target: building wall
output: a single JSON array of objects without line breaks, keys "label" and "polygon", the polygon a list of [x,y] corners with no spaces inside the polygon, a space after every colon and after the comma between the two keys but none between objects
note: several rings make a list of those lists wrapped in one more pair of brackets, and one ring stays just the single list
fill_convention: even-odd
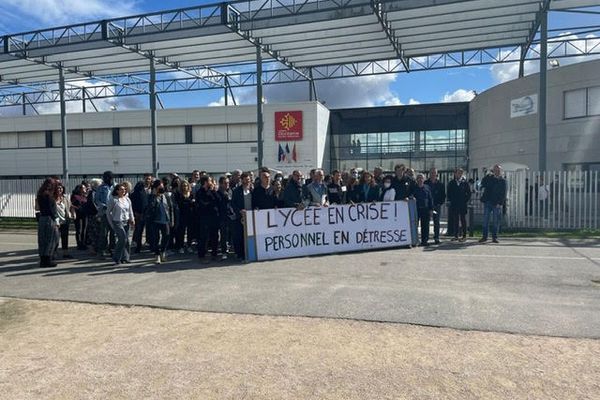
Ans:
[{"label": "building wall", "polygon": [[[499,85],[480,94],[470,103],[469,140],[469,169],[488,168],[496,163],[513,163],[522,164],[533,170],[538,169],[538,113],[511,118],[511,100],[538,93],[539,73]],[[600,115],[569,119],[564,117],[565,92],[577,89],[596,87],[600,86],[600,59],[548,70],[547,113],[547,170],[562,170],[565,164],[580,163],[600,163]]]},{"label": "building wall", "polygon": [[[230,171],[237,168],[248,170],[257,168],[256,106],[240,106],[159,110],[157,115],[158,127],[158,159],[161,172],[189,172],[196,168],[214,172]],[[67,123],[69,134],[69,172],[73,175],[96,175],[110,168],[115,174],[138,174],[151,170],[151,146],[150,115],[147,110],[114,112],[67,114]],[[328,117],[328,110],[317,102],[264,105],[264,164],[270,167],[290,171],[295,168],[307,169],[322,165],[323,157],[318,145],[326,135],[326,129],[318,121]],[[11,117],[0,118],[0,176],[41,176],[62,173],[62,157],[60,127],[60,119],[58,115]],[[303,111],[304,139],[297,143],[298,163],[278,164],[277,145],[274,140],[274,111]],[[121,145],[113,146],[113,131],[117,127]],[[191,126],[192,143],[186,143],[186,126]]]}]

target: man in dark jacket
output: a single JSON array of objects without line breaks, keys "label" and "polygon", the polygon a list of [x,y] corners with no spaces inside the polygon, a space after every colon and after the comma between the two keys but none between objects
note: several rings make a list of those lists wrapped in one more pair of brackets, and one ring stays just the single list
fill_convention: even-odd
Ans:
[{"label": "man in dark jacket", "polygon": [[231,206],[234,213],[233,230],[232,234],[234,247],[237,257],[241,260],[245,259],[244,227],[243,222],[243,218],[245,218],[245,212],[253,210],[252,197],[252,179],[249,173],[246,172],[241,174],[240,179],[240,184],[233,190]]},{"label": "man in dark jacket", "polygon": [[346,204],[347,200],[347,188],[343,183],[341,179],[341,174],[339,170],[334,170],[332,173],[332,182],[327,186],[328,190],[328,196],[330,204]]},{"label": "man in dark jacket", "polygon": [[303,207],[303,203],[302,174],[299,170],[294,170],[290,178],[287,183],[283,193],[283,197],[284,207],[293,208]]},{"label": "man in dark jacket", "polygon": [[[135,247],[134,253],[140,253],[142,246],[142,236],[145,226],[144,214],[148,204],[148,198],[151,191],[151,186],[153,179],[152,174],[146,173],[143,180],[137,183],[130,197],[135,219],[135,227],[132,240],[132,247]],[[149,236],[147,231],[146,234],[146,241],[149,242]]]},{"label": "man in dark jacket", "polygon": [[502,208],[505,202],[506,196],[506,181],[501,175],[501,166],[496,164],[493,168],[493,175],[488,175],[482,179],[481,186],[484,191],[481,200],[484,204],[483,232],[483,236],[478,242],[483,243],[488,240],[489,224],[490,217],[492,217],[493,228],[492,229],[492,242],[498,243],[498,235]]},{"label": "man in dark jacket", "polygon": [[417,174],[416,187],[414,192],[414,196],[416,201],[417,210],[421,231],[421,239],[420,246],[428,246],[429,234],[429,225],[431,216],[433,209],[433,199],[429,187],[424,184],[425,178],[423,174]]},{"label": "man in dark jacket", "polygon": [[466,240],[466,218],[468,203],[471,197],[471,192],[469,184],[463,177],[463,171],[461,168],[457,168],[454,174],[454,178],[448,184],[447,190],[449,205],[449,220],[452,224],[451,231],[454,235],[453,240],[459,240],[459,221],[461,226],[462,235],[460,240],[462,241]]},{"label": "man in dark jacket", "polygon": [[444,203],[446,199],[446,193],[444,185],[438,179],[438,173],[436,168],[432,168],[430,171],[429,178],[423,183],[429,187],[433,198],[433,211],[432,215],[434,226],[434,240],[436,244],[440,243],[439,237],[440,227],[440,219],[441,207]]},{"label": "man in dark jacket", "polygon": [[221,258],[223,260],[227,259],[228,244],[232,243],[231,236],[231,219],[233,211],[231,207],[232,191],[229,187],[229,179],[226,175],[219,178],[219,188],[216,193],[218,201],[219,219],[219,241],[222,255]]},{"label": "man in dark jacket", "polygon": [[199,181],[200,187],[197,192],[195,197],[198,217],[198,256],[203,263],[207,247],[207,241],[210,248],[213,260],[217,258],[218,242],[218,230],[219,226],[218,213],[218,201],[213,181],[211,177],[207,176],[202,176]]},{"label": "man in dark jacket", "polygon": [[277,199],[270,181],[270,174],[268,170],[266,171],[260,171],[260,184],[255,187],[252,193],[252,202],[254,209],[273,209],[276,205]]}]

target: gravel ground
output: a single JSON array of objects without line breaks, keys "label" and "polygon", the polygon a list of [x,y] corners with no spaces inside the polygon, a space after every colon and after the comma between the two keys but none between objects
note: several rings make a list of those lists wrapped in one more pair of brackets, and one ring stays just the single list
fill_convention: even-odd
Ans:
[{"label": "gravel ground", "polygon": [[600,399],[600,340],[560,338],[466,331],[395,324],[328,319],[238,315],[60,302],[0,299],[0,398],[8,399],[359,399]]}]

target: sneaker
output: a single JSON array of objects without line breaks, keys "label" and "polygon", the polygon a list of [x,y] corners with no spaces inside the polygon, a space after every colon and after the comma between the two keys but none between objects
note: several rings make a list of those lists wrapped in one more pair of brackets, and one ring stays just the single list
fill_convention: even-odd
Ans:
[{"label": "sneaker", "polygon": [[185,252],[186,251],[182,248],[181,247],[178,251],[178,254],[184,254]]},{"label": "sneaker", "polygon": [[221,260],[227,260],[228,258],[227,254],[222,254],[221,256]]},{"label": "sneaker", "polygon": [[492,241],[494,243],[499,243],[498,239],[497,238],[493,238]]},{"label": "sneaker", "polygon": [[158,255],[156,257],[156,264],[161,264],[162,260],[161,261],[161,257],[162,256]]},{"label": "sneaker", "polygon": [[118,261],[114,261],[113,264],[113,266],[119,266],[120,264],[120,262]]},{"label": "sneaker", "polygon": [[459,239],[457,239],[461,242],[464,242],[468,239],[464,236]]},{"label": "sneaker", "polygon": [[427,242],[421,242],[420,245],[422,247],[428,247],[429,245],[429,243]]},{"label": "sneaker", "polygon": [[459,238],[455,236],[455,237],[452,238],[451,241],[458,241],[459,239]]},{"label": "sneaker", "polygon": [[485,243],[487,240],[487,238],[482,238],[477,242],[481,243]]}]

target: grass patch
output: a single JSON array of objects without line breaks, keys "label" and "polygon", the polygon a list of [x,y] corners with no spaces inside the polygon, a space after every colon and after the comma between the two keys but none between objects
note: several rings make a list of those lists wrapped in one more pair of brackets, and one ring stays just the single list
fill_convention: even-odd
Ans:
[{"label": "grass patch", "polygon": [[0,230],[19,229],[37,229],[37,221],[33,218],[18,218],[4,217],[0,219]]},{"label": "grass patch", "polygon": [[[537,229],[522,229],[518,230],[514,229],[503,229],[499,235],[500,237],[527,238],[539,238],[564,239],[600,239],[600,230],[591,230],[587,229],[575,230],[565,230],[561,231]],[[482,237],[482,229],[474,229],[474,237]]]}]

